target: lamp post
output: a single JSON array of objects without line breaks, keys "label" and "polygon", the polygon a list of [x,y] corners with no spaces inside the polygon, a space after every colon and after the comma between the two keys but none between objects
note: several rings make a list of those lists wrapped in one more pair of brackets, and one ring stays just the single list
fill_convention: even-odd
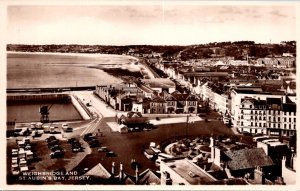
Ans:
[{"label": "lamp post", "polygon": [[188,136],[188,129],[189,119],[189,115],[187,115],[186,128],[186,139]]}]

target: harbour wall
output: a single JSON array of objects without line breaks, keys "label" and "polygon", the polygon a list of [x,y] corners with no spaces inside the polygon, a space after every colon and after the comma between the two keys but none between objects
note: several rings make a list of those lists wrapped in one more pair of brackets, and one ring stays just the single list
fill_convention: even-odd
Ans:
[{"label": "harbour wall", "polygon": [[7,103],[13,102],[11,103],[26,102],[36,102],[34,103],[41,102],[46,102],[44,101],[51,102],[60,102],[67,103],[71,101],[70,96],[71,95],[64,93],[59,93],[53,94],[46,93],[48,94],[7,94]]},{"label": "harbour wall", "polygon": [[7,94],[7,103],[15,103],[13,104],[20,103],[36,103],[43,102],[64,103],[72,103],[82,118],[82,119],[87,120],[91,119],[91,115],[84,105],[80,104],[78,100],[71,95],[66,93],[48,93],[44,94]]},{"label": "harbour wall", "polygon": [[88,120],[92,118],[90,113],[83,103],[80,102],[79,99],[78,99],[72,95],[70,95],[72,103],[77,110],[80,114],[81,116],[84,120]]}]

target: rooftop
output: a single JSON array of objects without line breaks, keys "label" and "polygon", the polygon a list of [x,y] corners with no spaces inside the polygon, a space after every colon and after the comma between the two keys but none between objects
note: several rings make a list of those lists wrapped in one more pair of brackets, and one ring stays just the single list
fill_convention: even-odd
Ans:
[{"label": "rooftop", "polygon": [[204,171],[205,170],[202,170],[194,164],[186,159],[181,159],[177,160],[170,160],[166,161],[166,164],[173,170],[178,174],[184,179],[192,185],[195,185],[208,184],[213,181],[215,181],[215,179]]},{"label": "rooftop", "polygon": [[228,161],[228,165],[229,169],[233,170],[237,170],[255,168],[258,166],[262,167],[265,166],[270,166],[274,165],[272,159],[268,156],[266,154],[262,148],[253,148],[251,149],[246,149],[231,151],[224,152],[224,154],[228,156],[231,159]]},{"label": "rooftop", "polygon": [[175,88],[175,83],[171,80],[167,78],[156,78],[154,79],[143,79],[142,81],[147,85],[148,85],[152,88],[165,88],[163,87],[171,88]]}]

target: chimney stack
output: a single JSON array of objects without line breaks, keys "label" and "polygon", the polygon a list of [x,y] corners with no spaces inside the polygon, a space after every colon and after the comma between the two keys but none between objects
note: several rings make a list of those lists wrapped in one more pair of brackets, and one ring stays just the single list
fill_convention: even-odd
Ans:
[{"label": "chimney stack", "polygon": [[138,184],[139,180],[139,172],[138,165],[136,165],[136,172],[135,170],[136,176],[136,184]]},{"label": "chimney stack", "polygon": [[265,184],[265,176],[263,172],[261,167],[258,166],[254,171],[254,179],[256,183],[261,184]]},{"label": "chimney stack", "polygon": [[124,164],[120,163],[120,169],[119,180],[122,181],[124,177],[122,176],[124,176],[123,169],[123,165]]},{"label": "chimney stack", "polygon": [[115,162],[112,162],[112,169],[111,171],[113,178],[115,174]]},{"label": "chimney stack", "polygon": [[214,161],[215,155],[215,151],[214,138],[212,137],[210,137],[210,145],[209,145],[211,148],[211,161]]}]

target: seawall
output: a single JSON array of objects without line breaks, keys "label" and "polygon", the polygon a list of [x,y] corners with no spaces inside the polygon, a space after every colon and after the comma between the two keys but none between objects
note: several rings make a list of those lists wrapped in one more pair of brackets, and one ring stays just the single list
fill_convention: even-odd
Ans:
[{"label": "seawall", "polygon": [[85,107],[82,103],[80,103],[78,99],[77,99],[72,95],[70,95],[71,101],[74,106],[80,114],[83,119],[86,120],[90,120],[92,118],[90,113]]},{"label": "seawall", "polygon": [[44,102],[65,103],[72,103],[75,108],[78,112],[82,118],[82,119],[87,120],[91,119],[91,114],[87,110],[84,105],[81,105],[76,98],[75,98],[69,94],[65,93],[57,93],[37,94],[32,94],[26,93],[28,94],[7,94],[7,103],[35,103]]},{"label": "seawall", "polygon": [[44,101],[51,102],[63,102],[67,103],[71,101],[70,98],[69,94],[63,93],[59,93],[53,94],[46,93],[48,94],[7,94],[7,100],[8,104],[10,102],[16,103],[21,102],[46,102]]}]

